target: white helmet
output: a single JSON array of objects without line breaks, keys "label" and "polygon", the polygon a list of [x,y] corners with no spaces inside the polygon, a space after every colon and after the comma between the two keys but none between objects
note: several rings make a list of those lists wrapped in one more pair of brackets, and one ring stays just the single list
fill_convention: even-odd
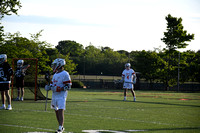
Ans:
[{"label": "white helmet", "polygon": [[4,63],[7,59],[7,55],[5,54],[1,54],[0,57],[0,64]]},{"label": "white helmet", "polygon": [[126,69],[127,67],[130,68],[131,66],[131,64],[130,63],[126,63],[125,66]]},{"label": "white helmet", "polygon": [[60,58],[58,58],[53,61],[51,66],[53,70],[53,72],[55,72],[59,69],[66,64],[65,60]]},{"label": "white helmet", "polygon": [[17,63],[17,67],[19,68],[23,66],[24,61],[22,60],[18,60]]}]

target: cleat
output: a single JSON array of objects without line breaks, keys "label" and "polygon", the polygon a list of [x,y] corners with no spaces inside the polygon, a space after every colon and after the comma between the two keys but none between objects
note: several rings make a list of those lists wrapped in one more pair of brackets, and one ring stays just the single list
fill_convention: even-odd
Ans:
[{"label": "cleat", "polygon": [[62,129],[58,129],[56,132],[56,133],[60,133],[64,132],[65,129],[62,127]]},{"label": "cleat", "polygon": [[5,106],[1,106],[0,109],[2,110],[7,108]]},{"label": "cleat", "polygon": [[12,110],[12,109],[11,105],[10,107],[6,108],[6,110]]},{"label": "cleat", "polygon": [[22,98],[21,96],[20,101],[23,101],[23,97]]},{"label": "cleat", "polygon": [[133,101],[136,102],[136,98],[135,97]]},{"label": "cleat", "polygon": [[19,101],[20,100],[18,96],[15,100],[14,98],[14,101]]}]

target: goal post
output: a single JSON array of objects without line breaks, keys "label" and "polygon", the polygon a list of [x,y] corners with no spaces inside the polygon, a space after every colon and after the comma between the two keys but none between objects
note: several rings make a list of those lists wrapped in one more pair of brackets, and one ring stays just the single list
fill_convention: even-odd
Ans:
[{"label": "goal post", "polygon": [[11,95],[12,99],[13,99],[17,98],[18,94],[18,88],[16,88],[15,72],[17,68],[17,61],[20,60],[24,60],[24,66],[26,65],[30,65],[30,67],[26,70],[26,74],[24,78],[24,99],[34,99],[35,101],[41,99],[45,99],[45,97],[42,93],[39,87],[37,82],[38,70],[38,59],[36,58],[13,58],[12,61],[12,68],[14,72],[14,74],[12,76],[11,91]]}]

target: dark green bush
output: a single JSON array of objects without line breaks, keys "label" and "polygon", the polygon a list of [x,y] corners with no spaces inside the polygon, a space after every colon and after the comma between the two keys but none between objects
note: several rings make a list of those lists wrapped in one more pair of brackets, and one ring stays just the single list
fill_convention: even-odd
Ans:
[{"label": "dark green bush", "polygon": [[80,81],[74,80],[72,82],[72,88],[83,88],[84,87],[84,83]]}]

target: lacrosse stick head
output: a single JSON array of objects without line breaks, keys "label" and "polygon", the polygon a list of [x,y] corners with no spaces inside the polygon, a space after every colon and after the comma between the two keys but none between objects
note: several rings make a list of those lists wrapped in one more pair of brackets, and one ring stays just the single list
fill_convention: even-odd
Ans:
[{"label": "lacrosse stick head", "polygon": [[7,55],[5,54],[1,54],[0,57],[0,64],[4,64],[2,63],[6,62],[7,58]]}]

